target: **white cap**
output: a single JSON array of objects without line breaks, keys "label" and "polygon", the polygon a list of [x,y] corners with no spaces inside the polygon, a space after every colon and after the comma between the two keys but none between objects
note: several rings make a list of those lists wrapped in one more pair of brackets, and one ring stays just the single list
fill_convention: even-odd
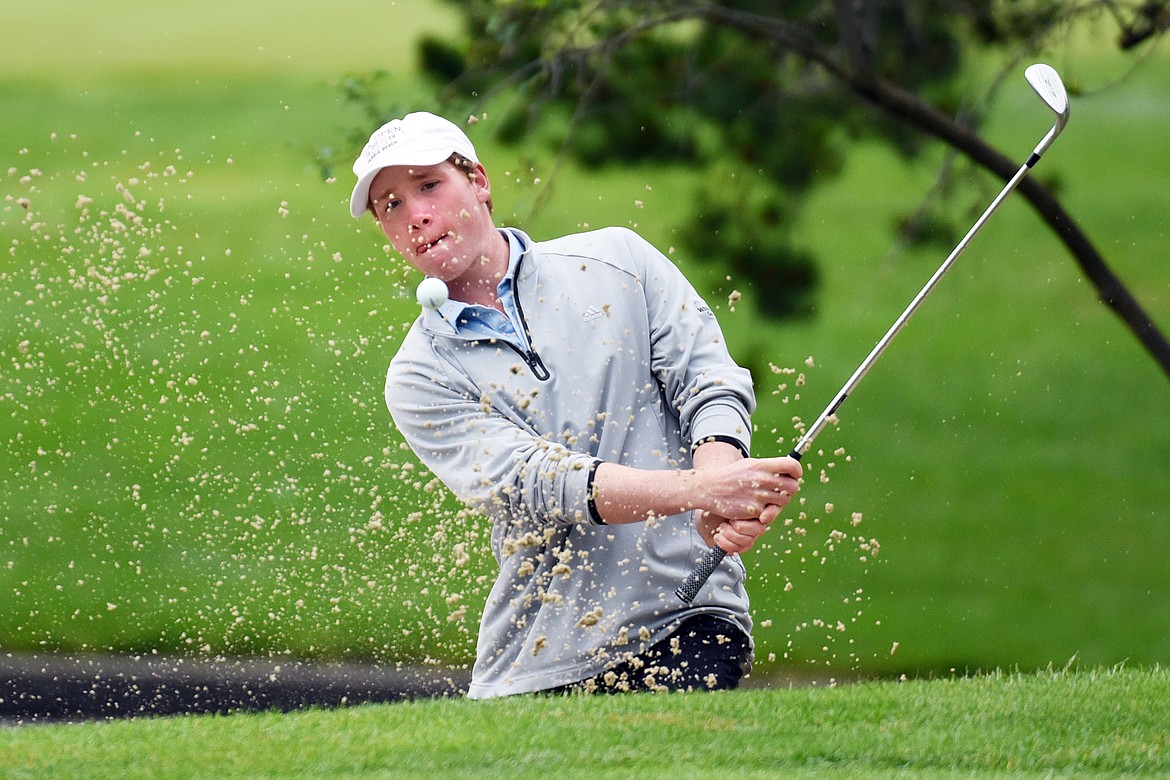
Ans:
[{"label": "white cap", "polygon": [[374,132],[353,165],[353,170],[358,180],[352,192],[350,203],[351,216],[360,218],[369,207],[369,189],[373,179],[381,169],[391,166],[410,165],[424,166],[437,164],[449,158],[452,153],[457,153],[473,162],[479,162],[474,147],[464,132],[452,122],[428,112],[415,112],[387,123]]}]

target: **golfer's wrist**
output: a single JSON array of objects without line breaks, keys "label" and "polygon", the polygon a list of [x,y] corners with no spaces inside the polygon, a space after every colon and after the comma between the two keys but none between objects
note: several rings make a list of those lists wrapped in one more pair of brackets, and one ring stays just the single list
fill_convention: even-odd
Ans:
[{"label": "golfer's wrist", "polygon": [[722,485],[721,480],[716,478],[712,468],[719,464],[711,463],[706,467],[698,466],[687,472],[683,472],[688,478],[686,494],[688,510],[706,512],[718,514],[717,508],[723,498],[721,494]]}]

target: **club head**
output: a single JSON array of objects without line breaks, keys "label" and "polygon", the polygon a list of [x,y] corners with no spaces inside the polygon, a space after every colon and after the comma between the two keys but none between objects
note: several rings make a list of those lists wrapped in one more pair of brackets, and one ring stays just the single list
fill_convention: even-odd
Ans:
[{"label": "club head", "polygon": [[1060,132],[1068,120],[1070,109],[1067,93],[1061,78],[1051,66],[1041,63],[1037,63],[1028,67],[1025,72],[1025,76],[1028,82],[1050,109],[1056,114],[1057,120],[1056,133]]}]

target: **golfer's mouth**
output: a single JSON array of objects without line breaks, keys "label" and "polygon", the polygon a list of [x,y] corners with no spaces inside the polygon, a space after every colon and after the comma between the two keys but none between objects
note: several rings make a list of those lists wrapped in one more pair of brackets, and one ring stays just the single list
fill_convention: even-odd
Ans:
[{"label": "golfer's mouth", "polygon": [[431,241],[421,245],[417,248],[416,253],[417,255],[421,255],[425,254],[448,237],[448,233],[441,236]]}]

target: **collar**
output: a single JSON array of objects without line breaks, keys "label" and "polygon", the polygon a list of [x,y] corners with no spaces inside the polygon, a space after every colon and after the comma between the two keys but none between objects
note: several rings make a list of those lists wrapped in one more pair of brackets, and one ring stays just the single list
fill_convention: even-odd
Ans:
[{"label": "collar", "polygon": [[[532,247],[532,240],[522,231],[516,228],[503,227],[498,229],[508,242],[509,248],[509,261],[507,269],[497,288],[497,295],[505,302],[512,300],[515,278],[522,257]],[[471,305],[454,299],[450,299],[437,310],[422,309],[423,322],[428,329],[454,334],[458,330],[454,324]]]}]

